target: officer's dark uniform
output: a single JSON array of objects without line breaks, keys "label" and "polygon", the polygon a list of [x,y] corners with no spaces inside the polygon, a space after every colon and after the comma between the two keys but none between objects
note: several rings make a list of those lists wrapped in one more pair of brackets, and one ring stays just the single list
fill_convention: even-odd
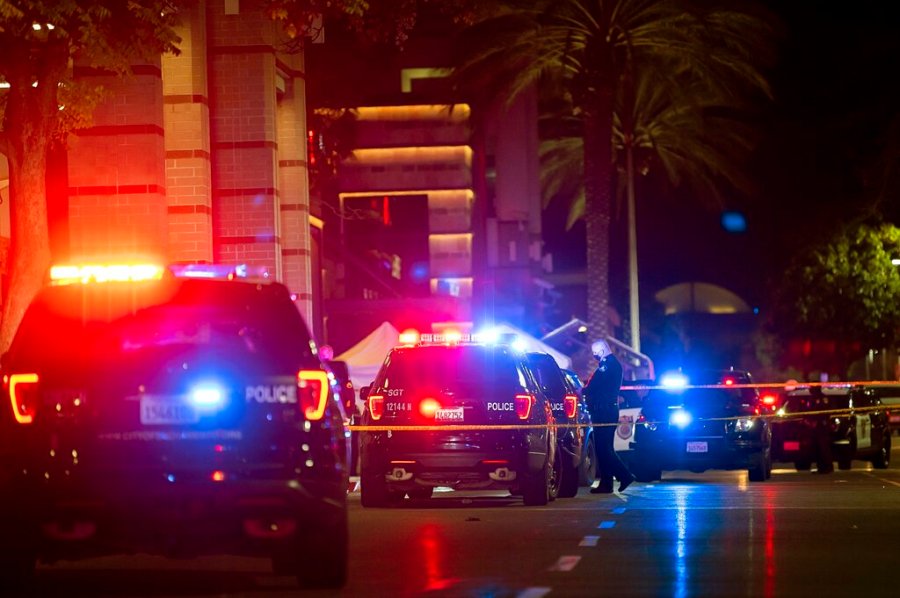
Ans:
[{"label": "officer's dark uniform", "polygon": [[622,380],[622,366],[614,355],[608,354],[602,358],[584,390],[593,423],[614,424],[617,425],[595,426],[594,429],[599,487],[590,489],[592,493],[609,493],[613,491],[613,476],[620,481],[620,492],[635,479],[614,450],[614,437],[619,419],[618,396]]}]

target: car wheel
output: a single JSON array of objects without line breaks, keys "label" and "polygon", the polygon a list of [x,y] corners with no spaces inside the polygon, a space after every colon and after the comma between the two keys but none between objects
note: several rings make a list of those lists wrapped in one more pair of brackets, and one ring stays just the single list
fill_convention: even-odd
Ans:
[{"label": "car wheel", "polygon": [[404,496],[393,491],[392,492],[384,478],[384,474],[374,473],[363,470],[360,481],[360,501],[362,506],[366,508],[379,508],[388,506],[399,501]]},{"label": "car wheel", "polygon": [[578,472],[579,485],[584,486],[590,486],[596,478],[596,457],[593,433],[588,439],[581,465]]},{"label": "car wheel", "polygon": [[576,496],[580,482],[580,468],[573,465],[570,458],[565,458],[563,461],[562,476],[558,496],[562,498],[570,498]]},{"label": "car wheel", "polygon": [[281,552],[272,557],[273,571],[277,574],[288,574],[296,576],[299,587],[303,589],[333,589],[342,587],[346,584],[348,565],[348,530],[346,504],[341,513],[332,525],[317,525],[305,533],[300,534]]},{"label": "car wheel", "polygon": [[767,460],[766,456],[763,452],[759,452],[752,455],[750,465],[748,469],[748,474],[750,482],[764,482],[767,478],[766,474],[767,468]]},{"label": "car wheel", "polygon": [[526,473],[521,488],[524,504],[528,506],[544,506],[550,501],[550,482],[551,470],[550,463],[546,462],[538,472],[534,473]]},{"label": "car wheel", "polygon": [[562,451],[558,446],[553,454],[555,454],[552,467],[550,472],[549,491],[549,501],[554,501],[559,495],[564,473],[563,471],[562,456]]},{"label": "car wheel", "polygon": [[852,470],[852,459],[844,457],[841,457],[838,461],[838,466],[839,470]]},{"label": "car wheel", "polygon": [[423,500],[429,499],[433,496],[434,487],[428,486],[423,486],[409,491],[408,490],[407,494],[410,499]]},{"label": "car wheel", "polygon": [[880,448],[876,456],[872,462],[875,469],[886,469],[890,466],[891,443],[891,437],[889,432],[883,436]]},{"label": "car wheel", "polygon": [[796,471],[809,471],[811,468],[811,461],[801,460],[803,461],[795,461],[794,464]]},{"label": "car wheel", "polygon": [[646,483],[660,480],[662,475],[661,468],[653,464],[647,462],[644,458],[636,457],[634,461],[632,473],[633,473],[637,481]]}]

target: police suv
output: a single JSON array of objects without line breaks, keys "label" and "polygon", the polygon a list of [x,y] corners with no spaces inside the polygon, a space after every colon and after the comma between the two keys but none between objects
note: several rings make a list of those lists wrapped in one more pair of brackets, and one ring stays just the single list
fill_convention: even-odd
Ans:
[{"label": "police suv", "polygon": [[242,268],[185,265],[176,272],[154,265],[54,267],[50,283],[32,302],[2,363],[4,403],[0,415],[0,583],[5,587],[27,581],[37,563],[122,552],[141,552],[177,556],[224,552],[270,556],[276,573],[295,575],[302,587],[339,587],[345,583],[347,562],[346,435],[343,412],[305,324],[286,287],[267,280],[241,279]]},{"label": "police suv", "polygon": [[384,507],[405,497],[427,499],[438,486],[456,489],[505,489],[521,494],[526,505],[544,505],[558,493],[560,465],[551,406],[529,369],[525,355],[506,345],[479,341],[464,336],[422,335],[421,343],[392,349],[371,386],[360,389],[366,403],[363,424],[372,428],[361,433],[361,502],[364,507]]},{"label": "police suv", "polygon": [[752,385],[750,373],[736,370],[704,370],[688,375],[662,379],[662,388],[652,390],[646,398],[635,431],[635,440],[630,444],[634,450],[630,463],[632,471],[640,482],[659,480],[663,470],[685,469],[700,473],[708,469],[747,469],[750,481],[761,482],[770,477],[772,467],[771,428],[762,413],[758,392]]}]

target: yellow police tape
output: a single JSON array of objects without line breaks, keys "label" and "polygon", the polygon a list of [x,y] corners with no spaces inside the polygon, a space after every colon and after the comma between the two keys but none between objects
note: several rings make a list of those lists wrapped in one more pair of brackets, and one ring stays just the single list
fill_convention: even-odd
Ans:
[{"label": "yellow police tape", "polygon": [[[533,429],[576,429],[592,427],[617,427],[625,423],[632,425],[658,425],[669,422],[647,420],[639,422],[592,423],[590,424],[580,423],[514,424],[458,424],[436,425],[347,425],[350,431],[380,432],[411,431],[415,432],[430,431],[493,431]],[[890,411],[889,407],[882,405],[878,406],[822,410],[793,413],[776,412],[713,418],[698,418],[694,421],[732,421],[749,418],[770,419],[781,421],[805,418],[811,416],[828,415],[837,417],[869,412]],[[814,387],[827,388],[844,388],[886,385],[900,386],[900,381],[868,381],[863,382],[811,383],[777,383],[718,385],[688,385],[676,389],[679,391],[700,388],[737,389],[742,388],[785,388],[789,389]],[[639,390],[672,389],[664,386],[640,386],[622,386],[620,390]]]}]

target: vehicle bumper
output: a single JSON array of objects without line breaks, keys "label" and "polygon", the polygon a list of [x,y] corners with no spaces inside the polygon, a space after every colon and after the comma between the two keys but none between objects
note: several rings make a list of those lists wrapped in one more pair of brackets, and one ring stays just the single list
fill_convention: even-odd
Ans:
[{"label": "vehicle bumper", "polygon": [[764,441],[756,440],[737,440],[720,437],[710,438],[699,438],[682,437],[652,442],[631,443],[634,459],[656,464],[663,470],[685,470],[702,471],[708,469],[743,469],[752,466],[755,458],[765,447]]},{"label": "vehicle bumper", "polygon": [[371,433],[362,435],[361,456],[361,468],[363,475],[382,475],[392,488],[399,490],[409,490],[421,487],[445,486],[457,489],[515,488],[521,481],[523,476],[541,471],[548,459],[546,450],[537,450],[525,435],[518,434],[490,433],[432,436],[411,432],[391,435],[384,433]]}]

